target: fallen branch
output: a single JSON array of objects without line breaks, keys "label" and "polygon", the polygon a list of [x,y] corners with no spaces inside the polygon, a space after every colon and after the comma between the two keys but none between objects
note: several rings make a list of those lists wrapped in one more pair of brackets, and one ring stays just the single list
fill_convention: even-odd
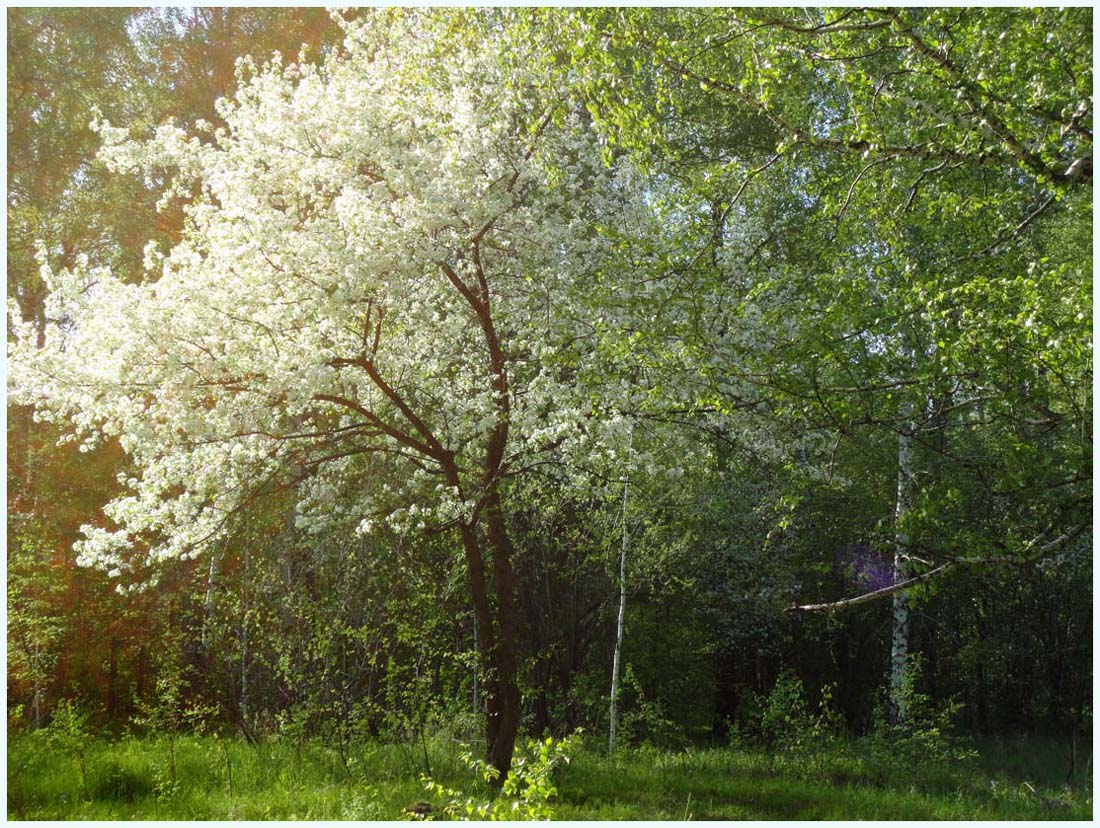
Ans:
[{"label": "fallen branch", "polygon": [[793,605],[784,611],[789,617],[799,612],[832,612],[876,600],[910,588],[918,584],[941,574],[956,563],[952,561],[943,564],[925,573],[895,584],[856,597],[828,603],[804,605]]},{"label": "fallen branch", "polygon": [[793,605],[785,609],[784,613],[790,617],[798,613],[821,612],[829,613],[877,600],[908,589],[942,574],[953,566],[1009,565],[1028,566],[1037,564],[1044,555],[1066,544],[1080,536],[1091,524],[1086,522],[1069,530],[1039,547],[1039,542],[1050,528],[1023,546],[1023,550],[1033,554],[984,557],[957,557],[917,576],[865,594],[837,601],[817,604]]}]

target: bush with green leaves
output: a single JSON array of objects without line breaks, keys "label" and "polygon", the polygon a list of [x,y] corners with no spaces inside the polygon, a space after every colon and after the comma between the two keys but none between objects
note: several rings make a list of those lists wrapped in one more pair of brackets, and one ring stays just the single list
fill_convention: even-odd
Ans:
[{"label": "bush with green leaves", "polygon": [[180,793],[180,780],[177,765],[177,742],[184,733],[201,734],[215,727],[219,713],[219,709],[196,698],[188,698],[187,689],[188,681],[185,669],[180,662],[177,648],[169,648],[159,662],[154,694],[150,699],[139,701],[138,710],[133,719],[133,724],[163,741],[167,748],[167,763],[157,763],[153,769],[153,787],[156,797],[161,800],[170,800]]},{"label": "bush with green leaves", "polygon": [[79,771],[82,792],[85,799],[90,799],[88,780],[88,750],[91,743],[92,735],[89,729],[89,713],[72,700],[60,699],[54,709],[51,720],[45,731],[46,739],[51,748],[60,754],[76,758]]},{"label": "bush with green leaves", "polygon": [[906,671],[901,690],[902,707],[906,712],[905,722],[890,724],[885,715],[885,699],[876,711],[875,731],[872,739],[891,760],[907,760],[920,759],[924,764],[945,765],[969,763],[977,756],[976,751],[955,733],[955,720],[963,705],[953,698],[937,703],[917,688],[922,674],[922,666],[919,654],[914,654]]},{"label": "bush with green leaves", "polygon": [[344,819],[355,821],[384,821],[387,817],[383,804],[379,799],[378,791],[372,786],[367,786],[347,801],[344,806],[342,815]]},{"label": "bush with green leaves", "polygon": [[620,736],[619,745],[650,744],[661,747],[684,747],[685,741],[682,731],[667,713],[660,701],[646,694],[631,664],[627,664],[624,672],[623,687],[626,691],[619,728]]},{"label": "bush with green leaves", "polygon": [[779,677],[771,692],[758,700],[759,722],[759,731],[764,742],[770,746],[783,749],[804,749],[819,746],[822,742],[831,740],[840,730],[841,723],[839,714],[831,706],[833,687],[827,684],[823,689],[817,711],[811,709],[802,681],[792,673],[784,672]]},{"label": "bush with green leaves", "polygon": [[[558,794],[553,778],[554,770],[562,764],[568,764],[571,753],[579,742],[580,730],[571,736],[558,740],[550,737],[540,740],[528,740],[525,750],[513,759],[512,765],[496,796],[491,798],[480,797],[449,788],[422,773],[421,779],[430,796],[440,801],[429,812],[412,814],[412,818],[425,819],[438,818],[456,820],[544,820],[553,818],[553,806]],[[475,758],[466,750],[462,756],[463,763],[475,774],[478,783],[492,788],[499,781],[499,771],[484,760]]]}]

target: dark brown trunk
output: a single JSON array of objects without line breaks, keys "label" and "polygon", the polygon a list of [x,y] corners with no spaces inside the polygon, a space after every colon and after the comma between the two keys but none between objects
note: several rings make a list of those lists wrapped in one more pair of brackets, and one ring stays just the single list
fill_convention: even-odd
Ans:
[{"label": "dark brown trunk", "polygon": [[493,554],[493,578],[497,603],[497,638],[494,663],[497,672],[495,690],[500,694],[500,717],[495,737],[489,744],[489,762],[500,770],[503,778],[510,766],[520,720],[520,696],[518,688],[513,610],[514,580],[511,565],[512,550],[498,493],[493,489],[486,500],[485,515],[490,543]]},{"label": "dark brown trunk", "polygon": [[[496,784],[501,784],[509,771],[519,724],[520,698],[518,689],[513,612],[514,579],[511,566],[512,550],[501,506],[498,486],[509,435],[510,415],[509,381],[506,368],[507,358],[493,321],[488,278],[481,262],[480,239],[493,226],[491,221],[472,240],[471,259],[476,269],[477,285],[467,283],[445,262],[439,266],[475,313],[489,356],[489,366],[497,411],[496,423],[488,436],[481,483],[483,514],[491,550],[495,607],[491,606],[485,587],[485,564],[474,525],[462,527],[479,636],[479,657],[486,672],[486,717],[487,759],[500,773]],[[450,484],[461,490],[453,456],[442,454],[441,459]]]},{"label": "dark brown trunk", "polygon": [[[502,773],[498,781],[502,782],[509,769],[518,725],[519,700],[510,612],[510,607],[502,613],[498,606],[494,625],[493,610],[487,588],[484,556],[474,527],[463,524],[460,528],[467,564],[467,570],[478,633],[478,654],[485,685],[485,727],[488,762]],[[499,591],[499,573],[494,555],[494,569]],[[508,618],[506,625],[503,618],[506,614]]]}]

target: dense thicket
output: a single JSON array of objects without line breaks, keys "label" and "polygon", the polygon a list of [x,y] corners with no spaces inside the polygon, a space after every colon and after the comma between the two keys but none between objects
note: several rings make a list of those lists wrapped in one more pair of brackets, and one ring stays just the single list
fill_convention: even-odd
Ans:
[{"label": "dense thicket", "polygon": [[[243,9],[190,11],[9,10],[8,290],[18,402],[35,403],[53,422],[32,423],[29,407],[8,404],[9,718],[37,726],[63,698],[76,699],[112,729],[173,709],[172,726],[317,733],[339,745],[368,735],[414,743],[442,726],[476,734],[488,699],[490,745],[512,711],[527,732],[607,729],[622,572],[626,573],[618,738],[675,745],[761,735],[764,700],[786,673],[800,678],[814,703],[826,695],[856,733],[927,698],[973,732],[1080,732],[1091,726],[1091,79],[1091,10],[620,10],[366,15],[358,47],[321,11]],[[326,295],[365,310],[367,327],[342,340],[352,314],[294,316],[270,354],[257,345],[249,370],[195,403],[213,430],[225,424],[226,399],[254,393],[271,416],[244,425],[282,441],[246,474],[237,453],[196,483],[188,470],[167,473],[154,501],[204,529],[219,475],[238,491],[205,547],[121,509],[107,525],[98,510],[166,464],[183,423],[160,403],[127,401],[130,424],[106,387],[83,400],[47,369],[72,364],[48,334],[81,337],[52,312],[43,275],[104,273],[103,294],[193,270],[215,296],[217,268],[287,273],[264,286],[335,270],[334,226],[400,247],[355,248],[384,286],[369,296],[335,281]],[[329,370],[366,370],[397,419],[348,420],[256,382],[262,357],[274,378],[307,345],[324,352]],[[186,147],[163,129],[149,152],[178,166],[140,166],[107,127],[123,176],[97,159],[93,119],[129,126],[139,140],[168,119],[199,140]],[[225,295],[222,311],[250,315],[237,330],[274,325],[270,309],[313,300],[287,286],[285,294]],[[131,533],[125,552],[89,531],[110,574],[74,564],[82,523]],[[236,108],[211,105],[234,90],[233,59],[281,50],[284,68],[248,69]],[[358,101],[356,59],[368,87],[385,54],[394,82],[352,112],[332,100]],[[447,281],[400,310],[419,260],[438,265]],[[277,252],[218,245],[253,220]],[[396,231],[351,197],[389,189]],[[369,454],[380,434],[420,457]],[[163,276],[142,263],[182,241]],[[436,478],[469,496],[457,505],[436,494]],[[126,429],[163,430],[156,452]],[[94,289],[72,300],[74,320],[97,300]],[[392,90],[407,110],[382,123]],[[184,394],[167,369],[149,382]],[[269,130],[293,143],[264,155]],[[391,499],[365,499],[361,489],[384,484]],[[348,359],[338,347],[362,340],[364,356]],[[311,402],[347,402],[326,386]],[[832,605],[880,589],[881,600]],[[475,367],[483,336],[492,369]],[[164,341],[185,329],[165,315]],[[233,199],[256,186],[253,209]],[[179,171],[175,196],[155,204]],[[98,428],[113,437],[81,445]]]}]

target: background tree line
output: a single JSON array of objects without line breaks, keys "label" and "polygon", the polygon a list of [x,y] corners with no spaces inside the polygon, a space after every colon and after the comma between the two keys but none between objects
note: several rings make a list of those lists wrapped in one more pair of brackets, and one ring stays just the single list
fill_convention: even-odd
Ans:
[{"label": "background tree line", "polygon": [[[798,676],[815,702],[829,685],[848,729],[862,733],[885,714],[892,650],[909,669],[918,653],[917,689],[943,704],[957,700],[959,724],[975,732],[1079,732],[1091,726],[1091,90],[1090,10],[703,10],[456,15],[454,24],[538,44],[548,70],[581,90],[609,158],[630,156],[649,178],[651,195],[679,220],[668,239],[652,238],[654,325],[601,330],[602,359],[653,392],[625,404],[635,430],[620,466],[595,471],[589,488],[539,474],[508,483],[505,519],[514,543],[514,610],[522,729],[533,733],[606,730],[623,546],[628,557],[619,738],[673,745],[760,734],[764,700],[784,673]],[[343,743],[369,735],[413,744],[447,724],[473,734],[486,697],[460,551],[449,535],[310,536],[296,527],[294,497],[275,491],[237,520],[228,539],[204,557],[136,567],[122,579],[75,566],[71,545],[131,470],[119,445],[56,444],[64,429],[34,421],[28,407],[8,406],[8,714],[17,725],[40,725],[63,698],[80,700],[104,727],[119,729],[163,699],[252,739],[281,727]],[[41,238],[53,265],[70,266],[79,252],[138,281],[147,240],[176,241],[185,221],[181,204],[155,211],[164,180],[108,174],[88,124],[99,116],[140,126],[221,118],[211,102],[234,91],[236,56],[339,50],[343,34],[321,10],[195,10],[9,10],[8,292],[24,320],[47,321],[34,243]],[[947,567],[915,588],[833,613],[783,611],[863,594]],[[613,310],[618,299],[594,277],[593,302]],[[629,238],[621,249],[635,257],[648,240]]]}]

